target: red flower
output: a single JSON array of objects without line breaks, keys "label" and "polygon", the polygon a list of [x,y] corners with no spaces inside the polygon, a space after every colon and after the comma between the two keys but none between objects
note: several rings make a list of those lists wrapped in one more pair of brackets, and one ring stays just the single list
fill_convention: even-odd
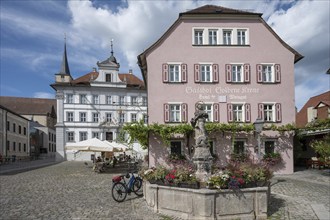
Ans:
[{"label": "red flower", "polygon": [[244,184],[244,180],[242,178],[238,178],[237,180],[241,186],[242,185]]}]

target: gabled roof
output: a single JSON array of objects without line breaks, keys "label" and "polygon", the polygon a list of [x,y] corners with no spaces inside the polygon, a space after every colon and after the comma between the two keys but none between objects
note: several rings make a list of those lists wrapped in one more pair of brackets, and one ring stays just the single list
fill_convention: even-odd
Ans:
[{"label": "gabled roof", "polygon": [[[121,81],[127,84],[127,87],[137,87],[144,88],[144,85],[143,81],[136,76],[130,73],[119,73],[118,75]],[[88,73],[72,81],[71,80],[71,85],[90,85],[90,82],[92,82],[99,76],[99,72],[95,71]]]},{"label": "gabled roof", "polygon": [[320,102],[330,102],[330,91],[329,91],[313,97],[312,97],[308,100],[299,112],[297,113],[296,118],[296,125],[299,127],[304,127],[308,122],[307,114],[307,110],[308,108],[317,106]]},{"label": "gabled roof", "polygon": [[0,99],[0,104],[5,107],[21,115],[52,115],[56,118],[56,99],[51,99],[33,98],[17,97],[13,97],[1,96]]},{"label": "gabled roof", "polygon": [[240,10],[228,8],[212,5],[206,5],[186,12],[180,13],[178,18],[166,32],[153,44],[137,57],[139,67],[140,67],[145,84],[147,87],[147,68],[146,55],[152,51],[159,44],[166,39],[166,38],[171,32],[173,30],[178,26],[183,19],[202,18],[207,18],[218,19],[224,16],[232,16],[230,17],[238,16],[236,17],[243,16],[248,16],[260,20],[261,23],[279,40],[281,44],[295,55],[295,63],[304,57],[283,41],[266,22],[262,19],[262,13],[256,13]]},{"label": "gabled roof", "polygon": [[179,16],[185,15],[210,14],[232,14],[251,15],[256,15],[260,16],[263,14],[259,13],[256,13],[240,10],[228,8],[220,6],[210,5],[206,5],[201,7],[200,7],[180,14]]}]

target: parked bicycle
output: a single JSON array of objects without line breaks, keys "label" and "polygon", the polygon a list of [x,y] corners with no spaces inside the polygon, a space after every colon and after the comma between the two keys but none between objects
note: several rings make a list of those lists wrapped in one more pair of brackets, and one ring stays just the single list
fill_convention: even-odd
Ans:
[{"label": "parked bicycle", "polygon": [[[112,179],[113,183],[112,190],[112,196],[114,200],[118,202],[122,202],[126,199],[127,195],[131,193],[132,192],[136,194],[138,196],[142,196],[143,194],[143,186],[142,188],[143,183],[142,178],[133,174],[137,171],[133,172],[129,172],[125,175],[114,176]],[[125,179],[129,179],[127,183]]]}]

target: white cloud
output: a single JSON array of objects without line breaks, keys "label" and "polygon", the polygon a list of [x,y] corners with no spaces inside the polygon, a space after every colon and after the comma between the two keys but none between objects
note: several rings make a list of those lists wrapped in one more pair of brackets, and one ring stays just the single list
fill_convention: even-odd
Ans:
[{"label": "white cloud", "polygon": [[[78,77],[95,67],[97,61],[105,60],[110,54],[110,40],[114,38],[114,50],[116,58],[121,64],[121,73],[132,68],[135,74],[141,77],[137,63],[137,55],[150,46],[169,28],[178,17],[179,13],[196,8],[202,5],[210,4],[262,13],[264,18],[281,38],[305,57],[295,65],[296,83],[296,99],[298,108],[309,97],[317,92],[321,92],[330,86],[323,73],[329,68],[330,50],[329,41],[329,1],[293,1],[268,0],[230,1],[133,1],[123,1],[123,6],[116,2],[116,10],[107,6],[108,2],[99,2],[103,6],[98,6],[90,1],[69,1],[66,9],[63,2],[52,1],[51,4],[42,3],[34,4],[35,11],[42,11],[43,7],[49,14],[61,12],[68,20],[56,17],[50,17],[42,13],[37,14],[14,7],[1,11],[1,28],[8,31],[2,33],[2,37],[7,35],[11,31],[15,32],[15,36],[34,37],[43,41],[50,41],[53,47],[40,49],[39,45],[34,45],[41,51],[34,51],[21,48],[17,49],[1,46],[1,59],[9,58],[25,65],[29,70],[53,80],[53,76],[60,68],[63,50],[63,32],[67,33],[68,56],[71,73],[74,77]],[[318,84],[314,83],[316,79],[321,79]],[[58,49],[54,53],[54,47]]]},{"label": "white cloud", "polygon": [[55,97],[53,93],[41,92],[35,92],[33,96],[35,98],[41,98],[54,99]]}]

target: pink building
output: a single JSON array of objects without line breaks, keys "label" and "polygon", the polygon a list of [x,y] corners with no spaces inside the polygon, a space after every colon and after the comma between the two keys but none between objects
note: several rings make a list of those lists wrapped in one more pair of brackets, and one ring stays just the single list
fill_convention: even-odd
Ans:
[{"label": "pink building", "polygon": [[[262,18],[262,14],[208,5],[189,11],[180,13],[179,17],[160,39],[138,56],[138,60],[147,86],[149,123],[169,124],[188,123],[194,115],[196,102],[203,102],[204,110],[208,113],[210,122],[217,123],[230,123],[251,124],[258,118],[263,119],[266,126],[274,124],[278,126],[295,122],[294,77],[294,64],[304,57],[283,41]],[[224,165],[232,153],[247,154],[256,160],[258,153],[257,136],[252,133],[243,133],[220,132],[215,134],[210,134],[211,151]],[[278,173],[293,173],[293,134],[287,131],[283,134],[276,131],[262,131],[260,148],[261,155],[272,152],[280,152],[284,161],[273,169]],[[179,135],[174,137],[170,142],[170,146],[164,146],[160,138],[151,134],[149,140],[149,166],[166,163],[165,158],[172,153],[182,154],[190,158],[194,140]]]}]

